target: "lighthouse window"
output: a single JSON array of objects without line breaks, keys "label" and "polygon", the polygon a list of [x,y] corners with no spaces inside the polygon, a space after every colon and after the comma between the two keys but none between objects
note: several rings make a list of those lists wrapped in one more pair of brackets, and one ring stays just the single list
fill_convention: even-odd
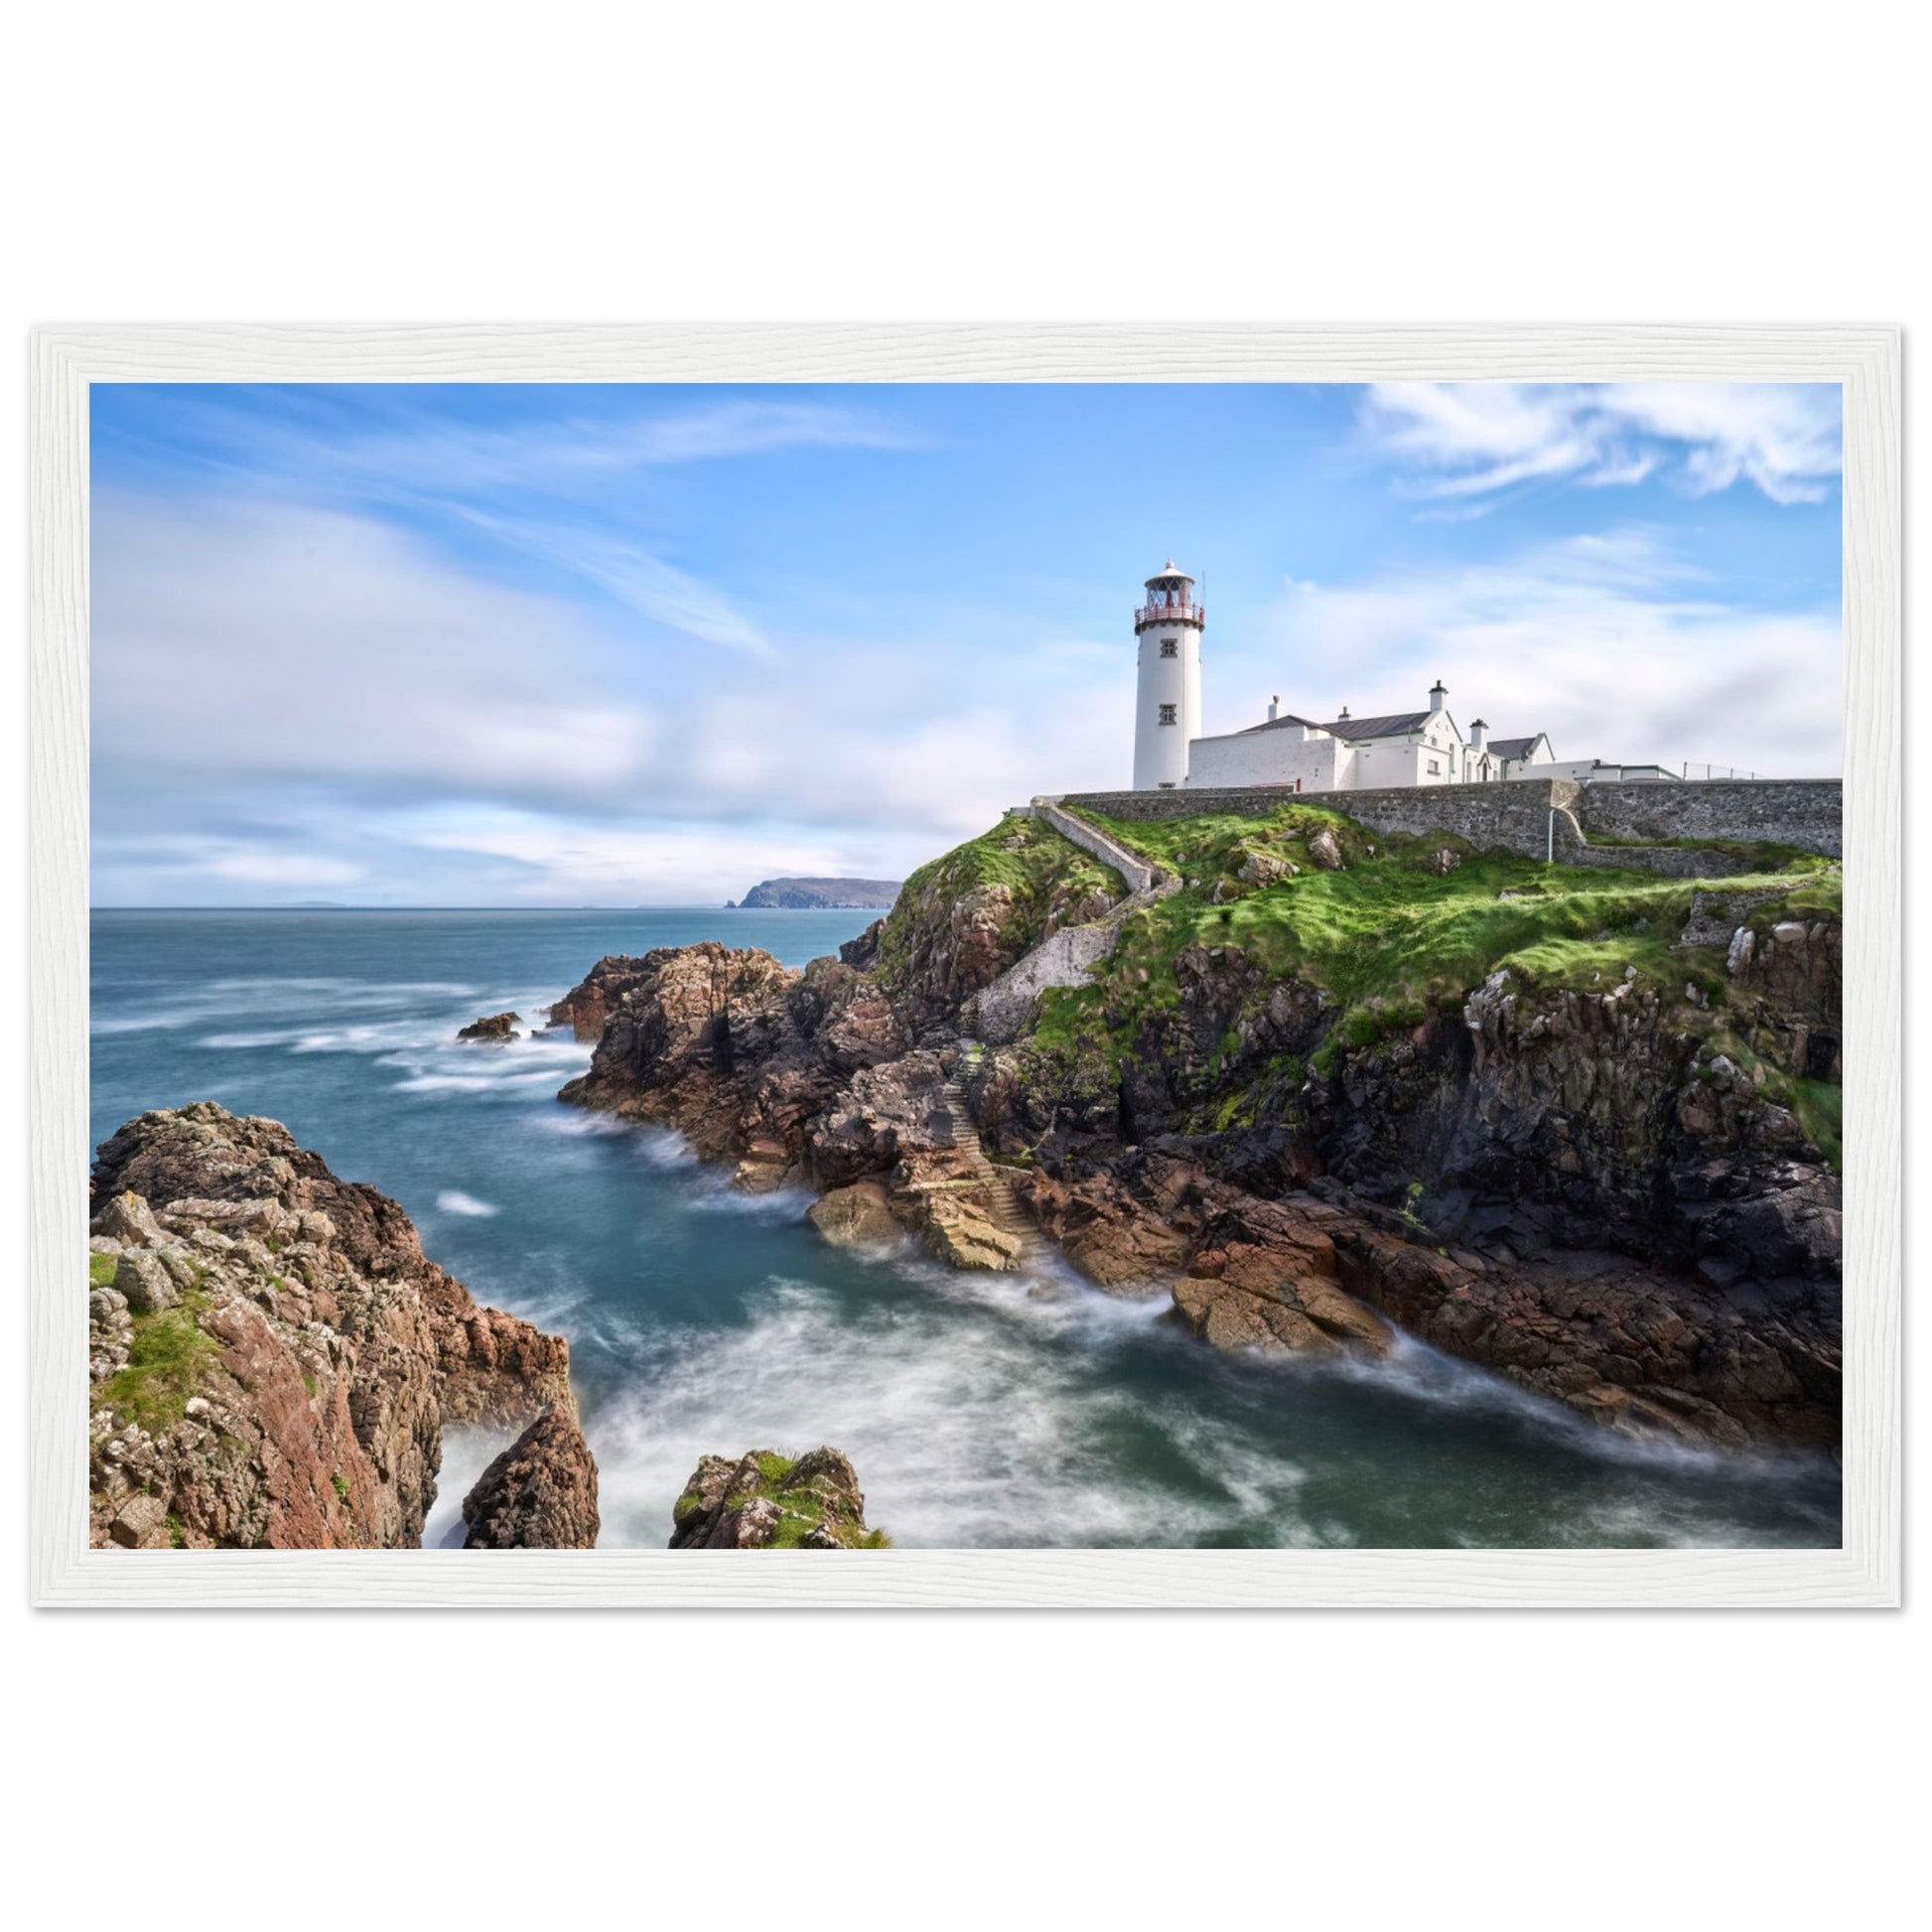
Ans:
[{"label": "lighthouse window", "polygon": [[1169,703],[1159,706],[1159,723],[1164,726],[1172,726],[1177,724],[1177,704]]},{"label": "lighthouse window", "polygon": [[1177,654],[1177,641],[1173,638],[1162,638],[1160,654],[1163,658],[1174,658]]}]

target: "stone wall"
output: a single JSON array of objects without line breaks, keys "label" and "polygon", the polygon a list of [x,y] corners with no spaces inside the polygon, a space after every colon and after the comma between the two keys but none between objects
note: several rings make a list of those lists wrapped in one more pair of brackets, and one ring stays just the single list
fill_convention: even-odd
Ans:
[{"label": "stone wall", "polygon": [[[1263,815],[1293,801],[1342,813],[1374,831],[1411,835],[1441,832],[1459,836],[1480,852],[1498,849],[1535,860],[1547,857],[1555,807],[1557,856],[1563,863],[1622,867],[1680,877],[1724,876],[1739,867],[1732,855],[1674,847],[1661,842],[1685,839],[1767,841],[1842,857],[1842,782],[1832,779],[1580,785],[1569,781],[1524,780],[1480,785],[1449,785],[1299,794],[1278,787],[1171,789],[1066,795],[1060,805],[1135,823],[1208,814]],[[1595,842],[1652,841],[1648,847]]]},{"label": "stone wall", "polygon": [[1295,801],[1339,812],[1378,832],[1409,834],[1448,832],[1465,839],[1478,850],[1503,849],[1521,856],[1545,857],[1552,804],[1568,805],[1579,789],[1574,784],[1526,781],[1479,786],[1405,787],[1332,793],[1293,792],[1278,787],[1200,788],[1067,795],[1061,805],[1134,823],[1207,814],[1260,816]]},{"label": "stone wall", "polygon": [[1720,780],[1677,783],[1614,783],[1586,785],[1573,808],[1586,837],[1593,841],[1707,839],[1772,842],[1842,858],[1842,780]]}]

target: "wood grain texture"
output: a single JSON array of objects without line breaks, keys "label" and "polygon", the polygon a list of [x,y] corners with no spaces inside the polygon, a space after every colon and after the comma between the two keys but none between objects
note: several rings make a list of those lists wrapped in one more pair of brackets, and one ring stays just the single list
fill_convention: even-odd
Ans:
[{"label": "wood grain texture", "polygon": [[[1895,328],[1758,325],[79,325],[40,330],[32,344],[30,1400],[30,1580],[37,1604],[98,1606],[1891,1606],[1900,1600],[1902,1210],[1901,510],[1900,334]],[[1844,395],[1847,954],[1845,1514],[1838,1551],[895,1551],[879,1553],[465,1552],[120,1552],[86,1548],[85,1177],[87,1166],[87,396],[92,381],[1344,381],[1400,379],[1841,382]]]}]

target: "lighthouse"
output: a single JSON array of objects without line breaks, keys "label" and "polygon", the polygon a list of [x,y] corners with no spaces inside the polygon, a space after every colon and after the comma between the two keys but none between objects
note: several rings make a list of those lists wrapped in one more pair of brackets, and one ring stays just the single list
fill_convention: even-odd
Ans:
[{"label": "lighthouse", "polygon": [[1136,790],[1180,787],[1186,779],[1189,742],[1201,732],[1200,645],[1205,610],[1193,600],[1193,579],[1171,561],[1146,583],[1146,601],[1134,613],[1138,647],[1138,678],[1133,786]]}]

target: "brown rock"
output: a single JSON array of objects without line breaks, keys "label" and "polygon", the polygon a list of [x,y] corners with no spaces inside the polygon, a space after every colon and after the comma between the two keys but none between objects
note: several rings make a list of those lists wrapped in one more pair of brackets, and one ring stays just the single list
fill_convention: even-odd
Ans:
[{"label": "brown rock", "polygon": [[600,1527],[597,1468],[576,1417],[554,1409],[541,1417],[507,1449],[492,1460],[462,1503],[466,1532],[465,1549],[588,1549],[595,1546]]},{"label": "brown rock", "polygon": [[132,1496],[115,1516],[110,1527],[110,1537],[114,1544],[131,1549],[167,1548],[170,1542],[166,1521],[166,1507],[159,1497],[148,1494]]},{"label": "brown rock", "polygon": [[522,1024],[520,1016],[512,1011],[480,1018],[459,1030],[457,1037],[461,1039],[490,1041],[506,1041],[517,1037],[517,1028]]},{"label": "brown rock", "polygon": [[90,1234],[120,1242],[127,1246],[160,1247],[166,1239],[145,1197],[130,1190],[123,1190],[110,1196],[94,1215],[90,1223]]},{"label": "brown rock", "polygon": [[869,1178],[835,1189],[818,1199],[808,1211],[809,1218],[828,1242],[837,1247],[862,1248],[891,1246],[902,1238],[903,1231],[891,1212],[886,1183],[876,1178]]},{"label": "brown rock", "polygon": [[1213,1344],[1226,1348],[1264,1347],[1297,1352],[1386,1353],[1394,1337],[1386,1321],[1338,1286],[1334,1245],[1324,1228],[1285,1203],[1242,1200],[1217,1217],[1194,1256],[1189,1273],[1174,1289],[1175,1307],[1187,1324]]}]

